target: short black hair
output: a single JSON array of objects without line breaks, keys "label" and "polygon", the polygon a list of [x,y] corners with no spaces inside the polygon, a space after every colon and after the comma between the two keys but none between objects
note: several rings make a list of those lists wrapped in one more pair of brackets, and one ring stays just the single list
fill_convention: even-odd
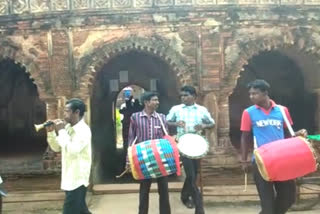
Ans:
[{"label": "short black hair", "polygon": [[83,117],[84,113],[86,110],[86,106],[82,100],[77,98],[73,98],[69,100],[66,103],[66,105],[70,104],[70,107],[73,113],[74,112],[77,110],[79,110],[79,113],[80,117]]},{"label": "short black hair", "polygon": [[141,103],[143,106],[145,101],[150,101],[152,97],[153,97],[157,96],[158,98],[158,93],[156,92],[147,91],[145,92],[141,95],[140,101],[141,99]]},{"label": "short black hair", "polygon": [[184,86],[179,90],[181,91],[188,92],[190,95],[197,96],[196,90],[195,87],[187,85],[185,86]]},{"label": "short black hair", "polygon": [[269,92],[270,88],[270,84],[266,81],[262,79],[257,79],[253,81],[249,83],[248,82],[247,88],[249,89],[251,88],[258,89],[262,92]]}]

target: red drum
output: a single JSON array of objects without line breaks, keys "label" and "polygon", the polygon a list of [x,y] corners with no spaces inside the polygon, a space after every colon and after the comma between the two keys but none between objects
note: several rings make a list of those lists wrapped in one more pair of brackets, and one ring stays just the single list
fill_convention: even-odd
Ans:
[{"label": "red drum", "polygon": [[316,155],[310,143],[305,139],[301,137],[295,137],[286,139],[278,140],[264,145],[255,150],[254,153],[257,165],[261,175],[267,181],[284,181],[297,178],[316,171],[317,169]]}]

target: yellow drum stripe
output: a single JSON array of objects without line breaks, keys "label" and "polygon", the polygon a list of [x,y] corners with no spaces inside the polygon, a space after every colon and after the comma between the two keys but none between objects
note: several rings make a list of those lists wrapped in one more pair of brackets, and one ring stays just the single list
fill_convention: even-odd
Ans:
[{"label": "yellow drum stripe", "polygon": [[138,180],[139,179],[138,174],[134,166],[132,152],[132,147],[130,147],[132,146],[128,147],[128,156],[130,164],[131,171],[134,178],[134,179]]},{"label": "yellow drum stripe", "polygon": [[297,137],[302,140],[309,148],[312,153],[313,157],[314,161],[315,159],[316,164],[316,168],[315,170],[318,168],[319,164],[317,160],[318,155],[315,149],[313,148],[312,143],[307,140],[307,139],[300,136]]},{"label": "yellow drum stripe", "polygon": [[258,169],[261,175],[266,181],[270,181],[270,179],[268,173],[266,169],[262,158],[258,152],[257,148],[255,151],[254,149],[254,152],[256,163],[258,167]]}]

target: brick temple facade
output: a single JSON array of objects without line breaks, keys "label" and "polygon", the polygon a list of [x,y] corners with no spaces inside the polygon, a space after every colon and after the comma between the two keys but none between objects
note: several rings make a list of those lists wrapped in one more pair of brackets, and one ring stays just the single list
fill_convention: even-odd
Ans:
[{"label": "brick temple facade", "polygon": [[[320,132],[320,0],[136,0],[20,0],[14,1],[0,0],[0,132],[8,140],[1,142],[0,147],[11,152],[22,145],[25,137],[19,138],[15,144],[10,142],[19,131],[27,136],[33,147],[39,147],[45,167],[41,170],[57,170],[59,157],[45,153],[45,132],[36,133],[33,129],[33,124],[42,122],[47,118],[62,118],[64,103],[68,98],[78,97],[84,100],[89,107],[86,117],[92,128],[94,160],[93,169],[93,179],[97,184],[110,174],[118,173],[114,166],[116,158],[114,108],[119,91],[130,84],[135,84],[147,90],[152,90],[151,82],[156,82],[156,88],[160,95],[160,112],[167,113],[172,105],[179,103],[178,91],[181,86],[187,84],[195,85],[199,92],[198,101],[209,109],[217,123],[216,127],[206,134],[211,146],[209,154],[203,162],[205,179],[209,180],[212,167],[237,167],[236,153],[239,143],[239,131],[241,111],[250,104],[244,84],[256,78],[263,78],[270,82],[274,90],[272,95],[275,100],[291,107],[296,128],[306,127],[313,133]],[[119,76],[120,72],[126,76],[122,80]],[[21,146],[22,152],[29,149]]]}]

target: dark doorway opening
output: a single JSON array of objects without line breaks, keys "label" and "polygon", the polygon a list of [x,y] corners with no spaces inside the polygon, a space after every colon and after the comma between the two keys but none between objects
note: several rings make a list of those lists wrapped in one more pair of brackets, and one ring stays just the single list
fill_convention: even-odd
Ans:
[{"label": "dark doorway opening", "polygon": [[36,86],[28,73],[26,73],[25,68],[17,64],[13,60],[7,59],[0,60],[0,89],[1,93],[0,100],[0,170],[3,173],[21,173],[37,171],[42,171],[42,156],[47,146],[45,132],[36,132],[33,125],[44,122],[46,118],[46,108],[45,103],[40,100],[39,97]]},{"label": "dark doorway opening", "polygon": [[249,64],[244,67],[238,79],[237,84],[232,94],[229,98],[230,128],[230,135],[232,143],[236,148],[239,148],[240,142],[240,126],[242,111],[251,105],[248,95],[248,90],[245,86],[251,81],[257,79],[265,79],[271,86],[270,97],[277,103],[288,107],[294,123],[293,129],[297,130],[305,127],[312,134],[315,130],[315,121],[316,99],[314,95],[306,90],[303,71],[293,60],[277,51],[265,51],[249,60]]},{"label": "dark doorway opening", "polygon": [[93,179],[95,183],[126,182],[126,180],[116,179],[115,176],[121,173],[123,169],[125,159],[120,154],[117,149],[117,140],[116,117],[115,110],[120,91],[126,87],[132,85],[136,85],[145,90],[156,91],[159,93],[160,104],[158,112],[167,114],[170,107],[178,102],[177,86],[177,82],[175,74],[165,62],[157,56],[151,55],[147,53],[135,51],[131,51],[119,55],[110,60],[97,75],[93,87],[91,99],[91,123],[93,138],[94,162],[95,171]]}]

